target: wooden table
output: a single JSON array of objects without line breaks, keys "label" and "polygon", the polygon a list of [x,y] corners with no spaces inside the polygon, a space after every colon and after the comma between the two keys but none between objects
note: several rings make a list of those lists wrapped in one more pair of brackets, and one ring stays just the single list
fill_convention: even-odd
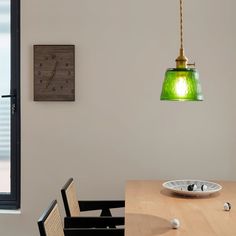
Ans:
[{"label": "wooden table", "polygon": [[[224,181],[213,181],[222,185],[223,189],[219,192],[209,197],[199,198],[181,197],[171,193],[163,188],[161,184],[165,181],[158,181],[128,181],[126,186],[125,209],[125,236],[156,236],[160,235],[171,236],[236,236],[236,182]],[[174,218],[178,218],[181,224],[179,229],[171,229],[170,220]],[[231,211],[227,212],[222,209],[225,202],[229,202],[233,205]]]}]

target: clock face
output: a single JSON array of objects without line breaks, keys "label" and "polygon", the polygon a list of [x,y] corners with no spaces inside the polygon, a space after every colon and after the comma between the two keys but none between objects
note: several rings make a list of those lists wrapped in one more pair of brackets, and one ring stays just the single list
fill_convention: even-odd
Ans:
[{"label": "clock face", "polygon": [[75,101],[75,72],[74,45],[34,45],[34,101]]}]

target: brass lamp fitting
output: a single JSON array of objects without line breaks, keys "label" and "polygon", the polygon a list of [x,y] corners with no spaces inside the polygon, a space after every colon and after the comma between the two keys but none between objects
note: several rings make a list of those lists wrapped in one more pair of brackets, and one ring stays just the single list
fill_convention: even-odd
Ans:
[{"label": "brass lamp fitting", "polygon": [[182,48],[180,48],[180,53],[178,57],[177,57],[175,61],[176,61],[176,68],[187,68],[188,66],[188,60],[186,56],[184,54],[184,49]]}]

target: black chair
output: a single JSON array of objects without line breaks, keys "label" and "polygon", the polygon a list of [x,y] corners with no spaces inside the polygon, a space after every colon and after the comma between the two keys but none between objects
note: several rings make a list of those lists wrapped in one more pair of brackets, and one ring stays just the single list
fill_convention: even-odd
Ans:
[{"label": "black chair", "polygon": [[[90,227],[92,220],[90,216],[90,222],[86,221],[86,217],[80,216],[80,212],[85,211],[97,210],[101,210],[100,219],[97,217],[94,218],[94,225],[96,220],[100,226],[105,227],[115,228],[119,225],[124,225],[124,217],[112,217],[110,209],[113,208],[118,208],[125,207],[125,200],[109,200],[87,201],[78,201],[77,194],[73,178],[70,178],[66,183],[61,190],[64,205],[66,214],[66,216],[64,220],[64,224],[65,228],[70,227],[79,227],[79,223],[77,226],[78,217],[81,225],[82,221],[85,227]],[[97,224],[95,227],[99,227]]]},{"label": "black chair", "polygon": [[40,234],[40,236],[124,236],[124,229],[99,228],[71,228],[63,229],[63,225],[62,224],[59,210],[58,205],[56,200],[54,200],[42,215],[38,221],[38,225]]}]

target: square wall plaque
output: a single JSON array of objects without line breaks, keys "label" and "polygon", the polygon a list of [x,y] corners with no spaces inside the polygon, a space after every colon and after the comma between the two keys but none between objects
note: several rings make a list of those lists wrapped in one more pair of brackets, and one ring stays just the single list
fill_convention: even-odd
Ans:
[{"label": "square wall plaque", "polygon": [[34,101],[75,101],[75,49],[74,45],[34,45]]}]

